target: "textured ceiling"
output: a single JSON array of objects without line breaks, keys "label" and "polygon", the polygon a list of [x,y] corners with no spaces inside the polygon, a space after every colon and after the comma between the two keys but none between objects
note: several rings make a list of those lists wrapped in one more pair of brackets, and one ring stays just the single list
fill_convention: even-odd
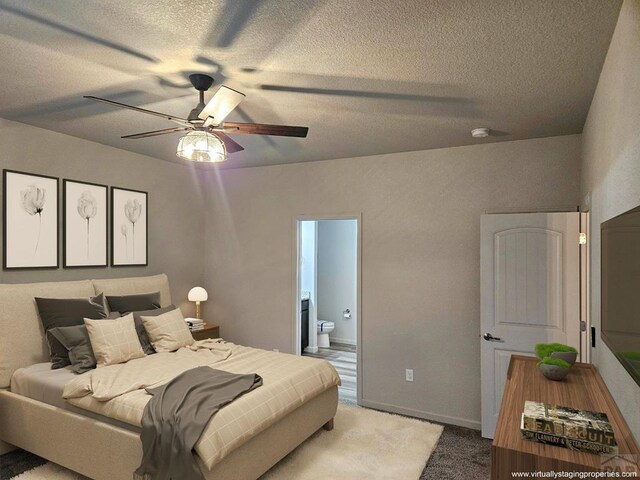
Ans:
[{"label": "textured ceiling", "polygon": [[[242,105],[227,120],[309,126],[308,139],[234,135],[247,150],[230,156],[226,168],[340,158],[576,133],[581,132],[622,2],[617,0],[369,0],[225,0],[6,1],[0,0],[0,116],[170,161],[178,161],[174,152],[180,134],[137,140],[121,140],[121,135],[173,126],[164,120],[83,100],[82,95],[95,95],[183,117],[198,101],[186,78],[189,73],[202,72],[248,95]],[[497,132],[485,140],[472,140],[469,130],[486,125]]]}]

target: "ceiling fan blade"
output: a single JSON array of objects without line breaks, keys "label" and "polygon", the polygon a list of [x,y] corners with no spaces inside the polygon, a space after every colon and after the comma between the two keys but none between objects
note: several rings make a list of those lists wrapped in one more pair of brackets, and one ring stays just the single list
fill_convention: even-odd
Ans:
[{"label": "ceiling fan blade", "polygon": [[228,153],[235,153],[244,150],[244,148],[228,136],[222,132],[215,132],[215,135],[223,142]]},{"label": "ceiling fan blade", "polygon": [[220,125],[232,110],[237,107],[245,97],[245,95],[224,85],[222,85],[216,92],[197,117],[205,121],[204,126]]},{"label": "ceiling fan blade", "polygon": [[135,134],[123,136],[120,138],[127,139],[137,139],[150,137],[168,134],[190,130],[190,128],[186,127],[173,127],[171,128],[165,129],[146,132]]},{"label": "ceiling fan blade", "polygon": [[186,126],[191,126],[191,124],[185,119],[178,117],[137,107],[94,96],[84,96],[84,98],[114,106],[128,109],[136,111],[142,113],[157,116],[181,125]]},{"label": "ceiling fan blade", "polygon": [[266,135],[285,136],[305,138],[308,132],[308,127],[279,125],[274,125],[251,123],[225,122],[223,125],[224,131],[228,133]]}]

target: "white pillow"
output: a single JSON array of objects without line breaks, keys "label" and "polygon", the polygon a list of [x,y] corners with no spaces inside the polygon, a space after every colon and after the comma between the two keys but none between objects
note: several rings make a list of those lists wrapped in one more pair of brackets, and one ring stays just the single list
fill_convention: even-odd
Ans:
[{"label": "white pillow", "polygon": [[155,316],[141,316],[142,323],[156,352],[172,352],[184,346],[192,345],[195,341],[185,321],[180,309],[175,309],[161,315]]},{"label": "white pillow", "polygon": [[123,363],[136,358],[140,358],[145,356],[136,331],[133,314],[128,315],[112,320],[94,320],[86,318],[84,320],[96,360],[97,367],[101,367],[114,364]]}]

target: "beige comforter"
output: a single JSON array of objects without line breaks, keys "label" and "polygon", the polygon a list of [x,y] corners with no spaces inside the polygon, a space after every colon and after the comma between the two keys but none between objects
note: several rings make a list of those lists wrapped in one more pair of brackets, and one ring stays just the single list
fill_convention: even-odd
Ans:
[{"label": "beige comforter", "polygon": [[186,347],[172,353],[160,353],[133,360],[123,364],[102,367],[77,377],[65,386],[64,398],[74,405],[140,427],[144,407],[151,398],[144,389],[165,383],[186,370],[205,365],[234,373],[258,373],[263,379],[263,386],[238,399],[222,409],[213,417],[196,446],[196,451],[206,467],[210,469],[231,451],[282,418],[302,404],[328,389],[339,384],[339,376],[333,367],[325,361],[240,346],[217,339],[196,342],[192,347]]}]

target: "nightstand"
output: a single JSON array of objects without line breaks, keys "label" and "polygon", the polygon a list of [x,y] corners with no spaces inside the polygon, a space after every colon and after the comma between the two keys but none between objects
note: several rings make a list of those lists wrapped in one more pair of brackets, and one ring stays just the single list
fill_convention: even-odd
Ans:
[{"label": "nightstand", "polygon": [[214,324],[208,323],[204,323],[204,329],[192,332],[191,331],[192,335],[195,340],[201,340],[211,338],[220,338],[219,331],[219,326]]}]

